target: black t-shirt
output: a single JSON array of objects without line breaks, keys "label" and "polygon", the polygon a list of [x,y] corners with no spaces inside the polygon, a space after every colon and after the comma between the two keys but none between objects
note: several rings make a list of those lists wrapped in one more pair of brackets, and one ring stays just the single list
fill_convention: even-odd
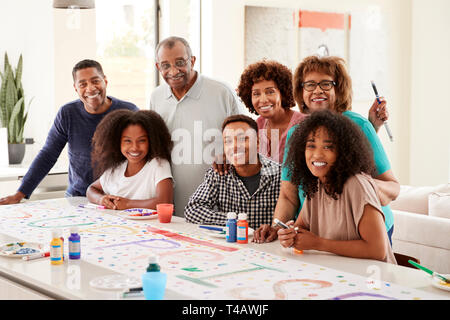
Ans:
[{"label": "black t-shirt", "polygon": [[259,171],[256,175],[247,177],[244,177],[237,175],[240,180],[241,180],[248,191],[250,195],[253,195],[259,187],[261,175]]}]

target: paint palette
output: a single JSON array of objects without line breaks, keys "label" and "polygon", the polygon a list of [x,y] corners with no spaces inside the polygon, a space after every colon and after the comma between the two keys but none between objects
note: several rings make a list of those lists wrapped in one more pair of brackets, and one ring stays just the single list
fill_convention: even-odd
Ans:
[{"label": "paint palette", "polygon": [[109,275],[95,278],[90,281],[90,286],[97,289],[106,290],[122,290],[135,287],[141,287],[141,282],[139,279],[125,275],[119,274]]},{"label": "paint palette", "polygon": [[0,245],[0,256],[15,258],[20,258],[38,253],[43,252],[43,245],[38,243],[28,242],[14,242],[12,243],[8,243]]},{"label": "paint palette", "polygon": [[157,218],[157,211],[152,209],[142,208],[130,208],[132,209],[127,209],[122,211],[119,216],[121,216],[128,219],[137,220],[142,220],[153,219]]},{"label": "paint palette", "polygon": [[[436,277],[433,277],[432,280],[432,284],[433,286],[443,290],[450,291],[450,283],[446,283],[440,279]],[[449,277],[450,279],[450,274],[443,274],[441,275],[448,279]]]}]

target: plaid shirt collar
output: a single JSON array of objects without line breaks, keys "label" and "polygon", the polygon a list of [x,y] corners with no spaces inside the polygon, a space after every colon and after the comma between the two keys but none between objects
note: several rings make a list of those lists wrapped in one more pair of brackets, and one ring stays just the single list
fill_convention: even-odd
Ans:
[{"label": "plaid shirt collar", "polygon": [[[259,173],[261,176],[260,183],[258,189],[254,194],[258,193],[258,190],[263,189],[266,184],[270,183],[273,179],[275,175],[279,175],[279,164],[261,154],[257,154],[261,163],[261,168]],[[242,193],[249,195],[249,194],[243,183],[239,178],[233,165],[230,165],[230,174],[233,178],[235,182],[239,185]]]},{"label": "plaid shirt collar", "polygon": [[[260,172],[261,176],[270,176],[274,175],[279,174],[279,172],[278,163],[277,163],[261,154],[258,154],[258,157],[261,163],[261,168]],[[237,174],[234,166],[230,164],[230,173],[236,176],[237,176]]]},{"label": "plaid shirt collar", "polygon": [[280,175],[281,165],[259,154],[261,165],[259,187],[251,196],[244,184],[236,173],[234,167],[231,167],[228,175],[221,176],[210,168],[205,176],[205,180],[197,189],[190,199],[184,211],[186,221],[194,223],[218,225],[225,225],[227,220],[226,212],[243,212],[247,213],[250,227],[256,229],[262,224],[271,224],[273,214],[277,202],[280,189]]}]

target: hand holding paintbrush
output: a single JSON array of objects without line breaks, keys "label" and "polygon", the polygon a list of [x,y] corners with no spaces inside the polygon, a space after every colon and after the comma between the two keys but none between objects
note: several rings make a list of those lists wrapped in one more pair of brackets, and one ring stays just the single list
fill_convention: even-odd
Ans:
[{"label": "hand holding paintbrush", "polygon": [[[374,81],[371,81],[371,84],[373,89],[376,96],[376,100],[377,100],[379,107],[382,103],[381,98],[380,98],[376,87]],[[389,126],[387,120],[383,122],[383,124],[386,130],[391,141],[393,141],[393,136]]]},{"label": "hand holding paintbrush", "polygon": [[446,283],[450,283],[450,279],[448,279],[445,277],[429,269],[424,267],[417,263],[411,260],[408,260],[408,264],[409,263],[418,268],[428,273],[433,276],[437,277],[438,278]]}]

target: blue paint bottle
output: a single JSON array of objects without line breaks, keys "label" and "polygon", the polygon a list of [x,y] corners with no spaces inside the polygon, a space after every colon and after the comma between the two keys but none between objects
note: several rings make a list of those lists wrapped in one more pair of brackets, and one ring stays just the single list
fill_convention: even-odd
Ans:
[{"label": "blue paint bottle", "polygon": [[159,267],[157,256],[151,255],[148,260],[149,264],[147,268],[147,272],[142,275],[142,284],[144,295],[146,300],[162,300],[164,297],[167,279],[167,274],[160,272],[160,265]]},{"label": "blue paint bottle", "polygon": [[237,230],[236,213],[234,212],[228,212],[227,216],[226,229],[226,241],[229,242],[236,242],[237,240]]},{"label": "blue paint bottle", "polygon": [[71,234],[69,238],[68,237],[69,243],[69,259],[80,259],[80,253],[81,249],[80,242],[80,237],[78,233],[78,227],[71,227],[70,232]]}]

